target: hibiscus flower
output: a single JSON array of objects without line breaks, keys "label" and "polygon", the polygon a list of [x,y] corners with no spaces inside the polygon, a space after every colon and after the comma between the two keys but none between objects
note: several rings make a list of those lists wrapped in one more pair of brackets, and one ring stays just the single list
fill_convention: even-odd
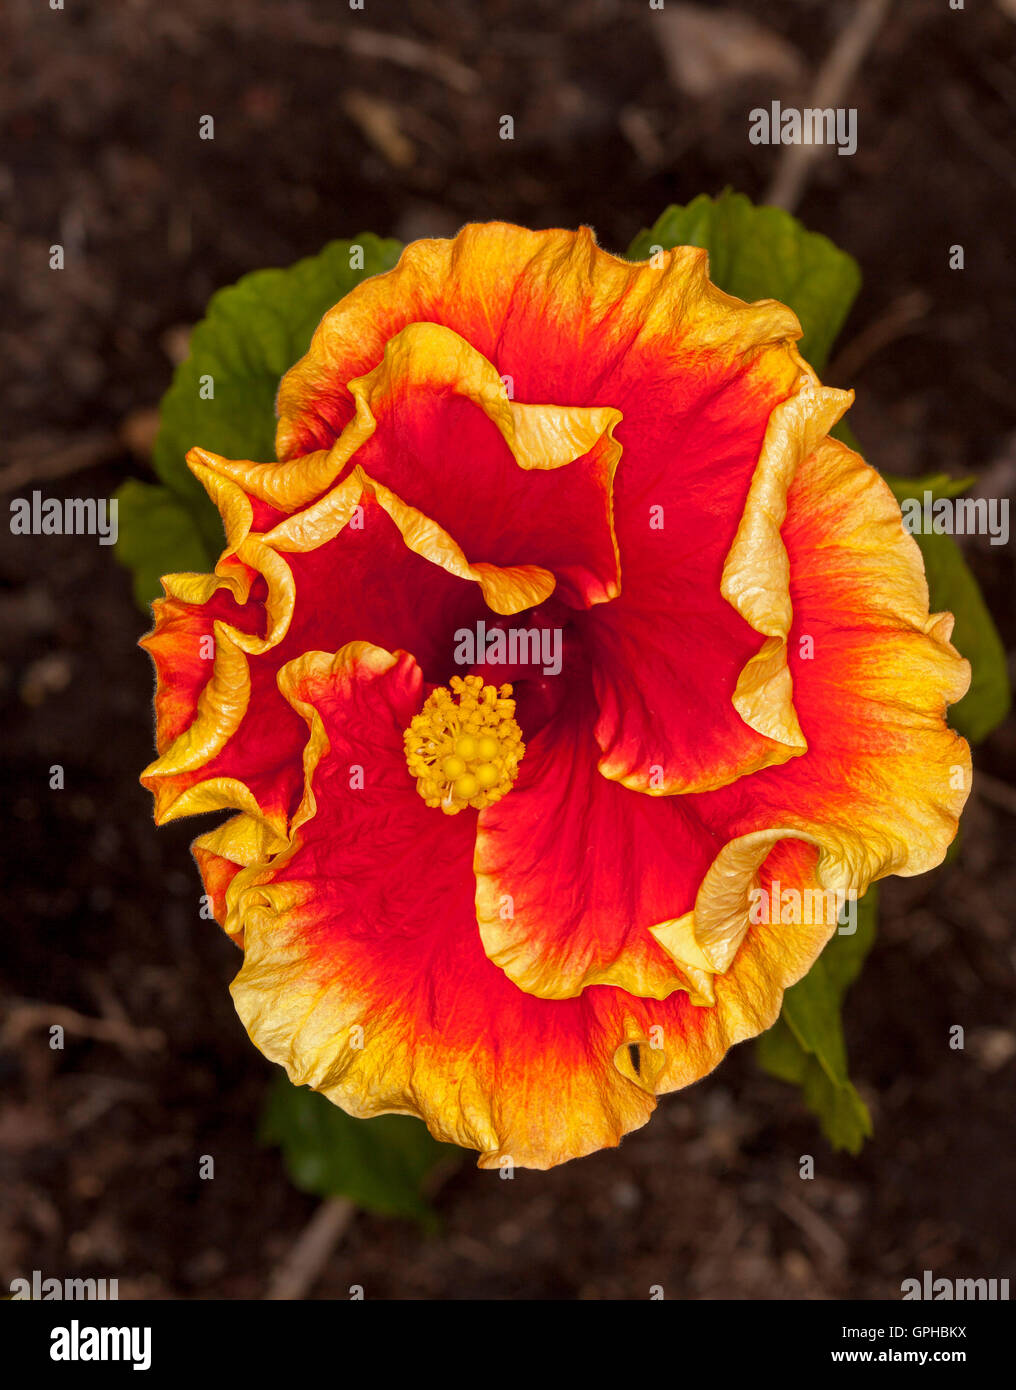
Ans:
[{"label": "hibiscus flower", "polygon": [[355,1116],[414,1113],[441,1139],[479,1150],[481,1166],[547,1167],[613,1144],[649,1118],[658,1096],[702,1078],[733,1044],[764,1031],[838,927],[829,912],[805,921],[752,911],[760,892],[841,901],[886,874],[919,874],[942,861],[969,787],[969,749],[945,724],[945,707],[966,692],[970,671],[950,643],[951,615],[930,615],[922,561],[888,486],[858,455],[828,435],[853,395],[824,387],[793,345],[801,330],[793,312],[773,300],[747,305],[712,285],[704,251],[682,247],[634,265],[601,251],[591,233],[489,224],[408,246],[395,269],[362,283],[328,313],[278,393],[277,462],[232,461],[194,447],[187,462],[222,514],[227,543],[213,575],[167,575],[147,648],[156,662],[158,759],[143,773],[160,821],[225,807],[236,813],[193,847],[217,919],[245,952],[232,992],[240,1017],[260,1051]]}]

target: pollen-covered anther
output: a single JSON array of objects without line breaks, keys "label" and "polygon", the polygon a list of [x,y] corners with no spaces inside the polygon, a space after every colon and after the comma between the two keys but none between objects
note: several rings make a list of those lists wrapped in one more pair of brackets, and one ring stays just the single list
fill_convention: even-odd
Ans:
[{"label": "pollen-covered anther", "polygon": [[512,789],[525,748],[519,727],[514,718],[515,707],[511,685],[485,685],[479,676],[451,677],[450,687],[437,687],[404,733],[407,766],[427,806],[438,807],[446,814],[455,814],[469,806],[479,810],[500,800]]}]

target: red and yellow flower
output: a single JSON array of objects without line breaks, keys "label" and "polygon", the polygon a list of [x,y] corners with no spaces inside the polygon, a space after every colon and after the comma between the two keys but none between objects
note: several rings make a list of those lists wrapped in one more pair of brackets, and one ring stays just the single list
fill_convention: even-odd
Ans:
[{"label": "red and yellow flower", "polygon": [[[147,645],[157,668],[158,759],[143,773],[160,822],[217,808],[236,813],[194,847],[217,918],[245,952],[231,992],[251,1039],[270,1058],[356,1116],[419,1114],[437,1137],[479,1150],[481,1165],[549,1166],[612,1144],[647,1120],[659,1095],[702,1078],[734,1043],[765,1030],[835,930],[835,921],[785,925],[752,920],[750,894],[771,885],[858,894],[884,874],[917,874],[941,862],[969,788],[969,749],[945,724],[945,709],[966,691],[969,669],[950,644],[951,615],[930,615],[922,560],[887,486],[859,456],[828,435],[853,397],[823,386],[793,346],[801,331],[793,312],[773,301],[744,305],[710,284],[704,251],[682,247],[635,265],[603,252],[589,233],[487,224],[407,247],[396,269],[363,282],[325,316],[306,355],[281,382],[276,464],[228,460],[194,447],[187,460],[222,514],[227,543],[213,575],[167,575]],[[464,666],[462,637],[482,624],[488,643]],[[560,642],[559,670],[542,660],[533,632]]]}]

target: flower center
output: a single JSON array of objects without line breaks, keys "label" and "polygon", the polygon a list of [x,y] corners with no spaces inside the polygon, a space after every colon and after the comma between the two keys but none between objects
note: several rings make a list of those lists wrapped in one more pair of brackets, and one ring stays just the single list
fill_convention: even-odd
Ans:
[{"label": "flower center", "polygon": [[525,748],[520,729],[514,718],[515,704],[510,683],[497,687],[484,683],[479,676],[451,676],[450,687],[437,687],[403,734],[407,765],[426,804],[452,816],[469,805],[479,810],[502,799],[513,786]]}]

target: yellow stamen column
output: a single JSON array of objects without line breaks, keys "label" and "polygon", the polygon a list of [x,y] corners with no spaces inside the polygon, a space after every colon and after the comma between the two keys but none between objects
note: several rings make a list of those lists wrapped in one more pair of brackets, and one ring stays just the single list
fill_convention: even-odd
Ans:
[{"label": "yellow stamen column", "polygon": [[515,706],[511,685],[484,685],[479,676],[451,677],[450,688],[435,688],[404,734],[407,767],[416,780],[418,791],[428,806],[439,807],[446,814],[455,814],[469,806],[479,810],[502,799],[514,784],[525,748],[520,729],[514,718]]}]

